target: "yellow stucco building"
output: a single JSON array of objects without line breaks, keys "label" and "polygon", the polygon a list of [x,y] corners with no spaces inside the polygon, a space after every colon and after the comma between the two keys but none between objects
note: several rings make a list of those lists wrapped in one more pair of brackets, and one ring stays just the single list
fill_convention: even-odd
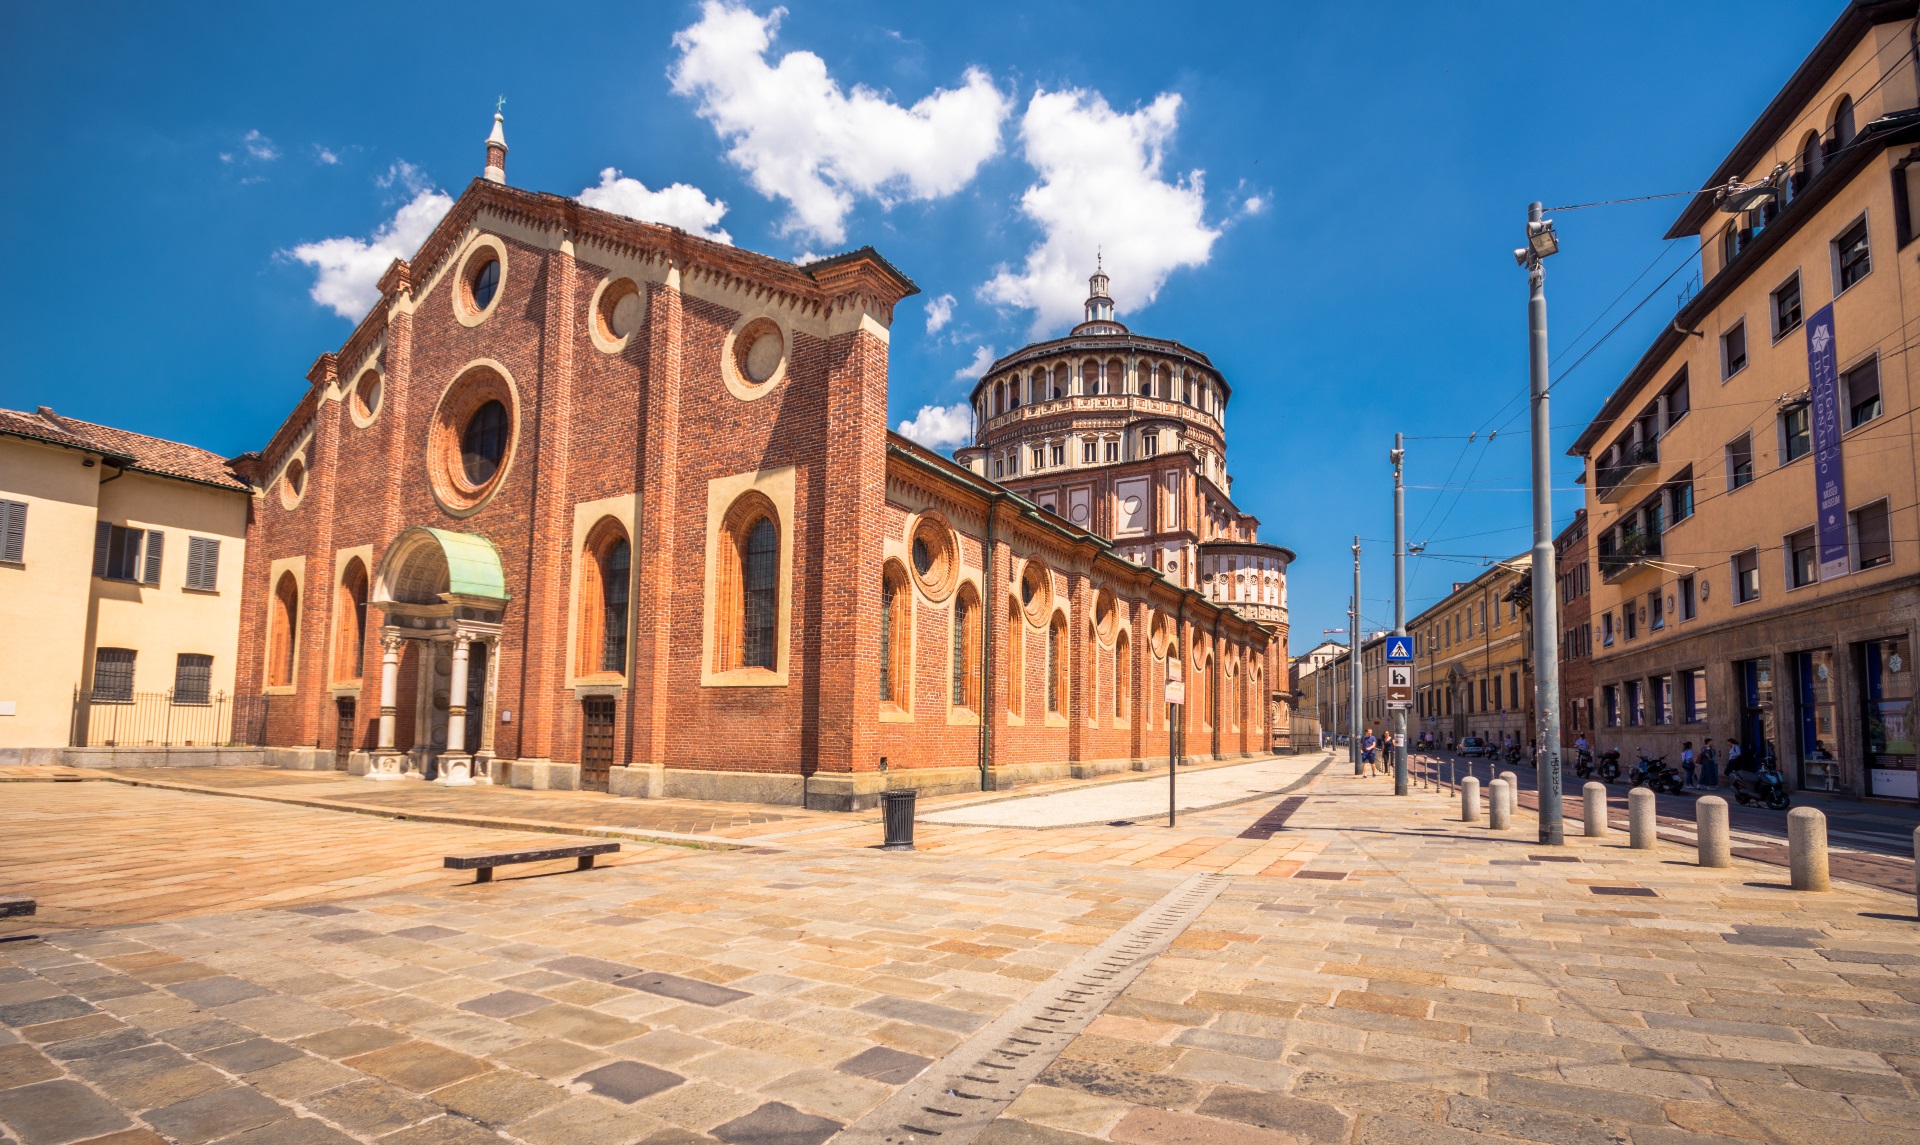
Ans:
[{"label": "yellow stucco building", "polygon": [[50,761],[46,749],[112,746],[117,757],[94,762],[156,762],[135,749],[204,748],[233,741],[235,652],[250,488],[217,455],[190,446],[63,417],[43,407],[34,414],[0,409],[0,648],[0,762]]},{"label": "yellow stucco building", "polygon": [[1794,788],[1914,800],[1913,652],[1920,601],[1920,513],[1917,507],[1912,339],[1920,277],[1913,245],[1920,219],[1920,84],[1915,3],[1851,4],[1703,185],[1665,237],[1697,240],[1701,282],[1572,447],[1587,462],[1585,503],[1591,530],[1594,700],[1599,744],[1677,758],[1684,743],[1738,741],[1748,761],[1772,755]]}]

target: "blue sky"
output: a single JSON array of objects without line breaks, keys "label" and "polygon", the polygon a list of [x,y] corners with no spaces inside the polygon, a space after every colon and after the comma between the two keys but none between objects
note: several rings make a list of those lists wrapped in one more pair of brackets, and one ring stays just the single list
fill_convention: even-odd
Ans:
[{"label": "blue sky", "polygon": [[[1575,203],[1696,188],[1826,28],[1840,4],[1764,0],[1574,4],[1264,4],[1183,9],[1162,4],[904,5],[861,2],[720,8],[683,3],[531,8],[507,3],[156,6],[80,2],[0,8],[5,275],[0,275],[0,406],[56,410],[233,453],[262,445],[303,391],[307,365],[346,336],[370,266],[431,224],[437,205],[478,174],[496,95],[506,94],[509,182],[645,213],[788,259],[873,243],[923,287],[895,316],[892,415],[939,437],[977,359],[1061,330],[1077,311],[1094,245],[1104,247],[1123,322],[1204,350],[1233,382],[1228,454],[1238,502],[1299,555],[1291,583],[1296,653],[1344,622],[1351,536],[1364,536],[1368,627],[1390,624],[1390,436],[1409,434],[1409,534],[1435,554],[1412,564],[1410,614],[1496,557],[1527,548],[1524,277],[1511,261],[1528,200]],[[1554,390],[1557,456],[1672,312],[1691,251],[1659,241],[1684,199],[1558,214],[1564,246],[1547,277],[1558,370],[1566,368],[1646,294],[1654,297]],[[1572,515],[1578,462],[1562,460],[1558,519]]]}]

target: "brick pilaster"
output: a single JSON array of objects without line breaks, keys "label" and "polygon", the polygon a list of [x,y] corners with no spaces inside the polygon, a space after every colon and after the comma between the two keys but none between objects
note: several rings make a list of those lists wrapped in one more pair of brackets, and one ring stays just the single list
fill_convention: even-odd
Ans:
[{"label": "brick pilaster", "polygon": [[308,504],[304,506],[312,521],[301,613],[301,659],[296,676],[307,701],[301,705],[300,745],[334,745],[338,721],[328,718],[332,707],[330,616],[334,590],[332,550],[336,516],[337,466],[340,419],[345,416],[345,402],[328,402],[337,381],[337,363],[334,353],[324,353],[315,362],[307,375],[314,392],[314,433],[308,449]]},{"label": "brick pilaster", "polygon": [[668,763],[672,691],[673,570],[678,566],[675,544],[679,513],[678,467],[684,321],[679,269],[673,269],[664,282],[652,285],[648,307],[645,383],[641,392],[641,447],[636,458],[635,484],[641,491],[635,539],[634,568],[660,570],[658,575],[640,575],[634,585],[634,654],[632,666],[632,758],[636,764]]},{"label": "brick pilaster", "polygon": [[[831,772],[857,772],[877,769],[877,737],[880,580],[877,558],[882,549],[881,517],[869,508],[884,503],[887,418],[887,344],[855,322],[849,332],[832,335],[828,343],[827,429],[823,460],[824,520],[834,523],[822,533],[821,615],[845,618],[843,629],[818,647],[819,696],[817,770]],[[858,308],[858,298],[847,298],[839,305]]]},{"label": "brick pilaster", "polygon": [[546,256],[541,290],[540,377],[532,428],[534,435],[534,509],[529,522],[527,598],[523,603],[526,636],[522,651],[524,660],[520,757],[551,760],[560,718],[565,667],[568,571],[571,557],[570,444],[576,329],[575,284],[576,268],[570,229],[555,250]]}]

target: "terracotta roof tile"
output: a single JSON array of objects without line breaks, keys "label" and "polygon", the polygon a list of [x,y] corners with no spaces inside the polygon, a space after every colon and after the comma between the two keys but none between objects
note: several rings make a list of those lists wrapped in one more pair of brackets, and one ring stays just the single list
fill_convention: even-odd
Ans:
[{"label": "terracotta roof tile", "polygon": [[127,463],[133,470],[247,492],[251,487],[234,474],[227,461],[215,453],[188,445],[57,415],[43,406],[33,414],[0,408],[0,433],[96,452]]}]

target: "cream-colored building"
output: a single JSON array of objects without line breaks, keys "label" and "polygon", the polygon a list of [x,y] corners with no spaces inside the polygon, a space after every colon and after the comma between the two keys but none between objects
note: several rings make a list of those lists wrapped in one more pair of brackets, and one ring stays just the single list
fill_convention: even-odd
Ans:
[{"label": "cream-colored building", "polygon": [[1914,52],[1916,3],[1852,3],[1702,186],[1734,188],[1694,196],[1666,237],[1698,242],[1701,281],[1571,449],[1584,460],[1593,570],[1593,661],[1598,743],[1676,758],[1684,742],[1739,740],[1748,758],[1773,753],[1794,788],[1915,799],[1912,661],[1920,599],[1912,341],[1920,279],[1913,243],[1920,215],[1920,77]]},{"label": "cream-colored building", "polygon": [[1414,706],[1409,719],[1409,736],[1431,733],[1437,742],[1474,736],[1500,745],[1510,741],[1527,751],[1536,737],[1530,603],[1531,557],[1525,554],[1496,564],[1472,580],[1454,584],[1451,593],[1407,623],[1415,642]]},{"label": "cream-colored building", "polygon": [[59,416],[44,407],[34,414],[0,409],[0,655],[0,760],[26,758],[20,749],[84,746],[142,747],[223,744],[233,739],[234,679],[249,489],[217,455],[193,447]]}]

